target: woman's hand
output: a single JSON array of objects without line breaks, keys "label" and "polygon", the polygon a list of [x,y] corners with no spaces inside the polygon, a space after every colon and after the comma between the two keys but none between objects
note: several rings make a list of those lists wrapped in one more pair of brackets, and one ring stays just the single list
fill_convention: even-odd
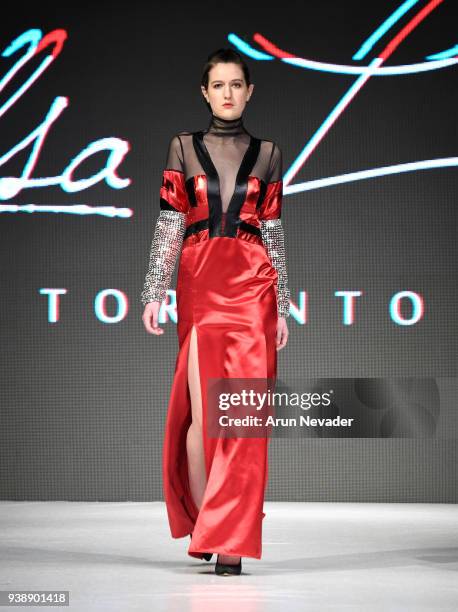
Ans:
[{"label": "woman's hand", "polygon": [[161,335],[164,333],[164,329],[158,326],[158,316],[161,305],[161,302],[157,301],[153,301],[146,304],[142,317],[145,328],[148,333],[157,335]]},{"label": "woman's hand", "polygon": [[279,317],[278,320],[277,325],[276,348],[277,351],[282,349],[286,345],[288,338],[289,333],[285,317]]}]

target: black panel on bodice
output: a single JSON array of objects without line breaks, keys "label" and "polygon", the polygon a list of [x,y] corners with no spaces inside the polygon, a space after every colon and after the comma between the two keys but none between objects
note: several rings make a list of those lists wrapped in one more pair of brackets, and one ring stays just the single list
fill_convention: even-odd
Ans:
[{"label": "black panel on bodice", "polygon": [[206,174],[210,181],[215,181],[214,187],[220,196],[223,214],[228,211],[232,200],[234,207],[240,194],[240,188],[249,175],[257,177],[266,183],[278,181],[282,178],[282,159],[280,149],[273,141],[254,138],[243,125],[243,116],[232,120],[228,120],[212,115],[207,131],[197,132],[181,132],[171,139],[165,169],[182,171],[186,181],[197,175]]}]

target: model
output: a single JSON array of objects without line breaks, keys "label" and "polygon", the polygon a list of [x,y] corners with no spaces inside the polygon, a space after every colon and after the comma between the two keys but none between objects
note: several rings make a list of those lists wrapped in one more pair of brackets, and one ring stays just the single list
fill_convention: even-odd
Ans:
[{"label": "model", "polygon": [[282,154],[276,142],[253,137],[244,126],[243,112],[253,92],[248,68],[239,54],[231,49],[221,49],[209,56],[201,82],[201,90],[211,114],[210,123],[205,131],[177,133],[170,141],[160,192],[160,209],[151,246],[149,264],[141,299],[144,305],[143,322],[148,333],[160,335],[164,330],[158,326],[158,312],[169,288],[176,261],[180,255],[176,288],[179,349],[168,408],[163,450],[163,488],[172,538],[190,536],[188,555],[210,560],[212,553],[218,553],[215,571],[218,575],[241,574],[241,557],[261,558],[263,506],[268,472],[268,438],[210,438],[207,434],[207,382],[209,378],[248,378],[277,379],[277,352],[286,345],[288,337],[289,295],[283,230],[280,218],[282,202]]}]

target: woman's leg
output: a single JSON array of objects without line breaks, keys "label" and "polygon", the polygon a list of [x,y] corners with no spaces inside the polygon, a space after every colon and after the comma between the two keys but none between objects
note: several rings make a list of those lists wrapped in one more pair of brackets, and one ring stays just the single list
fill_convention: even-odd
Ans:
[{"label": "woman's leg", "polygon": [[[204,457],[202,423],[202,403],[199,368],[197,337],[194,325],[191,331],[190,345],[188,356],[188,382],[190,393],[192,413],[192,422],[187,433],[187,442],[188,472],[191,492],[195,503],[198,509],[200,509],[206,486],[205,458]],[[240,557],[225,555],[219,555],[219,562],[223,564],[238,564]]]},{"label": "woman's leg", "polygon": [[197,339],[195,327],[192,327],[189,351],[188,356],[188,382],[190,394],[192,411],[192,423],[188,430],[187,436],[188,473],[191,492],[195,503],[198,509],[200,509],[206,485],[206,478],[202,426],[202,404],[198,357],[197,344]]}]

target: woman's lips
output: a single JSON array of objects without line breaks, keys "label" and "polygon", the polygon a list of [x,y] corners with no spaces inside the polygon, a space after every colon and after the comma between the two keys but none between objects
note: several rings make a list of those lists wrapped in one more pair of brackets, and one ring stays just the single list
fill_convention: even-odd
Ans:
[{"label": "woman's lips", "polygon": [[234,105],[230,103],[227,103],[222,105],[225,107],[233,107]]}]

